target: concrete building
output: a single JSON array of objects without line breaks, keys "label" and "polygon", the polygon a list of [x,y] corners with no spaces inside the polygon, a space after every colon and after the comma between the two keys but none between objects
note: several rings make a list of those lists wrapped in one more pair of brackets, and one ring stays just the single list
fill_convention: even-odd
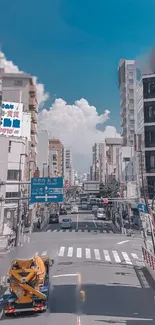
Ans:
[{"label": "concrete building", "polygon": [[116,180],[120,183],[125,184],[129,181],[135,181],[136,179],[136,171],[135,167],[136,163],[136,159],[134,149],[133,147],[127,147],[124,146],[116,148]]},{"label": "concrete building", "polygon": [[105,183],[106,167],[106,157],[105,144],[104,142],[102,143],[95,143],[93,147],[92,148],[92,165],[90,169],[90,180],[99,181]]},{"label": "concrete building", "polygon": [[37,158],[37,165],[40,171],[40,177],[47,177],[48,175],[49,157],[49,151],[48,136],[48,132],[45,130],[38,132],[38,138],[37,153],[38,151]]},{"label": "concrete building", "polygon": [[142,172],[144,177],[144,184],[145,192],[150,200],[154,196],[155,184],[155,74],[148,74],[150,75],[145,75],[139,80],[137,80],[136,106],[135,121],[135,148],[137,160],[137,180],[139,183],[139,188],[142,188]]},{"label": "concrete building", "polygon": [[[17,137],[7,137],[4,135],[0,135],[0,161],[1,171],[0,178],[2,182],[6,182],[6,185],[1,185],[1,194],[0,196],[2,200],[1,203],[1,218],[0,222],[1,228],[1,232],[7,223],[10,229],[16,229],[17,223],[17,217],[18,201],[14,198],[25,197],[28,199],[19,201],[19,212],[22,220],[22,216],[25,223],[28,222],[29,217],[27,213],[28,211],[29,199],[28,201],[29,191],[29,185],[21,185],[15,183],[21,181],[27,181],[29,177],[31,167],[29,160],[27,160],[29,149],[30,144],[27,138]],[[12,184],[8,185],[8,182],[12,182]]]},{"label": "concrete building", "polygon": [[122,138],[107,138],[105,139],[106,149],[105,147],[106,153],[106,157],[107,155],[106,162],[106,175],[105,179],[107,183],[111,181],[112,180],[116,179],[117,176],[116,171],[116,167],[117,163],[116,159],[117,153],[118,148],[121,148],[122,144]]},{"label": "concrete building", "polygon": [[67,182],[69,186],[73,186],[74,185],[75,177],[75,172],[73,168],[72,154],[71,150],[67,149],[64,149],[64,177]]},{"label": "concrete building", "polygon": [[126,146],[133,146],[134,142],[135,124],[134,108],[135,106],[135,95],[136,91],[135,82],[135,61],[133,60],[127,60],[121,59],[119,63],[118,70],[118,77],[120,92],[121,102],[120,100],[121,114],[121,125],[122,129],[123,145]]},{"label": "concrete building", "polygon": [[[52,138],[54,139],[49,139],[49,165],[50,177],[57,176],[63,176],[64,170],[64,148],[60,140],[58,139],[56,139]],[[53,173],[54,171],[54,175]]]},{"label": "concrete building", "polygon": [[36,169],[37,153],[37,117],[38,109],[37,98],[36,89],[32,78],[30,75],[23,73],[5,73],[4,69],[1,69],[2,73],[2,87],[3,101],[12,102],[23,103],[23,112],[27,113],[31,113],[31,146],[29,154],[30,160],[34,161],[33,162],[32,167],[32,175],[34,174],[33,173]]}]

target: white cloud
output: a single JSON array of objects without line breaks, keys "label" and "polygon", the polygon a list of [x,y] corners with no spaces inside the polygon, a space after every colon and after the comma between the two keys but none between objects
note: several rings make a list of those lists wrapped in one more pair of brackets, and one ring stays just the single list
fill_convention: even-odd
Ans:
[{"label": "white cloud", "polygon": [[[109,110],[105,110],[103,114],[99,115],[97,112],[96,107],[92,106],[83,98],[77,101],[72,105],[67,104],[64,100],[59,98],[60,99],[56,99],[49,111],[44,109],[39,113],[38,120],[40,129],[47,129],[50,137],[55,137],[59,138],[66,147],[71,149],[73,154],[74,164],[75,168],[83,172],[88,170],[92,160],[92,145],[96,142],[103,142],[106,137],[120,137],[116,130],[113,126],[106,126],[104,131],[99,131],[104,128],[104,124],[109,118],[110,113]],[[39,106],[42,107],[49,97],[49,94],[45,90],[43,84],[38,83],[37,77],[33,77],[37,90],[37,97]],[[18,67],[12,61],[8,61],[3,53],[1,53],[4,57],[3,61],[5,72],[13,72],[11,73],[21,72]],[[100,129],[95,127],[100,124]]]},{"label": "white cloud", "polygon": [[96,142],[103,142],[105,137],[112,137],[121,136],[117,133],[115,128],[111,126],[107,126],[104,131],[100,131],[96,129],[96,124],[104,124],[109,118],[110,111],[106,110],[103,114],[99,115],[97,112],[96,107],[90,105],[85,99],[81,99],[77,101],[72,105],[68,105],[63,99],[56,99],[49,111],[44,109],[39,115],[39,123],[40,129],[47,129],[50,137],[54,137],[59,138],[62,142],[67,148],[71,148],[73,155],[75,168],[79,167],[81,171],[88,170],[88,167],[91,163],[91,159],[92,145]]},{"label": "white cloud", "polygon": [[[46,91],[45,93],[44,85],[40,83],[38,83],[38,78],[34,76],[33,79],[34,82],[36,86],[37,92],[37,98],[39,107],[42,108],[44,104],[48,99],[49,97],[49,95]],[[3,57],[3,60],[2,60],[4,68],[6,73],[17,73],[21,72],[22,73],[24,71],[19,70],[18,66],[14,65],[15,64],[11,61],[8,61],[5,56],[4,53],[0,52],[1,57]]]}]

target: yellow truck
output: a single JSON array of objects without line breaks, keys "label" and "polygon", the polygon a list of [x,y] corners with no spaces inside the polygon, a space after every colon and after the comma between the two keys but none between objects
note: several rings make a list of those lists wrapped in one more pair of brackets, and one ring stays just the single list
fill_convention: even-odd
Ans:
[{"label": "yellow truck", "polygon": [[5,315],[14,315],[18,314],[22,312],[36,312],[43,311],[47,310],[50,285],[49,276],[49,269],[53,262],[47,257],[41,257],[36,255],[29,259],[25,260],[19,259],[13,260],[10,266],[8,274],[8,288],[3,297],[4,309]]}]

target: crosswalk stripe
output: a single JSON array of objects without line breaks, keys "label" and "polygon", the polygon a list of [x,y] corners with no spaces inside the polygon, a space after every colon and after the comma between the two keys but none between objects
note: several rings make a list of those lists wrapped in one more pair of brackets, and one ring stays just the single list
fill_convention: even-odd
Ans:
[{"label": "crosswalk stripe", "polygon": [[81,248],[77,248],[77,257],[80,258],[82,257],[82,249]]},{"label": "crosswalk stripe", "polygon": [[127,253],[126,252],[122,252],[122,254],[126,263],[127,264],[132,265],[132,263]]},{"label": "crosswalk stripe", "polygon": [[86,258],[89,259],[91,259],[91,252],[89,248],[86,248],[85,250],[86,254]]},{"label": "crosswalk stripe", "polygon": [[54,229],[53,232],[57,232],[57,229]]},{"label": "crosswalk stripe", "polygon": [[69,247],[68,250],[68,257],[72,257],[73,253],[73,247]]},{"label": "crosswalk stripe", "polygon": [[95,259],[100,260],[101,259],[99,249],[94,249]]},{"label": "crosswalk stripe", "polygon": [[131,254],[134,259],[138,259],[138,258],[137,254],[133,253],[131,253]]},{"label": "crosswalk stripe", "polygon": [[72,232],[75,232],[75,229],[72,229]]},{"label": "crosswalk stripe", "polygon": [[51,229],[48,229],[47,232],[51,232]]},{"label": "crosswalk stripe", "polygon": [[45,251],[40,255],[44,256],[47,255],[47,251]]},{"label": "crosswalk stripe", "polygon": [[104,256],[106,261],[110,262],[111,260],[108,250],[103,250]]},{"label": "crosswalk stripe", "polygon": [[121,260],[117,252],[118,251],[112,251],[114,258],[117,263],[120,263],[121,261]]},{"label": "crosswalk stripe", "polygon": [[65,251],[65,247],[60,247],[60,250],[58,256],[63,256]]}]

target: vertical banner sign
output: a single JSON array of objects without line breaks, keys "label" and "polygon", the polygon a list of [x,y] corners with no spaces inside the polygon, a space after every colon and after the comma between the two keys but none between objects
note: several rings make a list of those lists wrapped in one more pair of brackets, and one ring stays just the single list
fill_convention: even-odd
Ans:
[{"label": "vertical banner sign", "polygon": [[0,122],[0,134],[10,135],[12,136],[16,136],[20,137],[21,136],[23,111],[23,104],[21,103],[2,102],[2,108]]}]

